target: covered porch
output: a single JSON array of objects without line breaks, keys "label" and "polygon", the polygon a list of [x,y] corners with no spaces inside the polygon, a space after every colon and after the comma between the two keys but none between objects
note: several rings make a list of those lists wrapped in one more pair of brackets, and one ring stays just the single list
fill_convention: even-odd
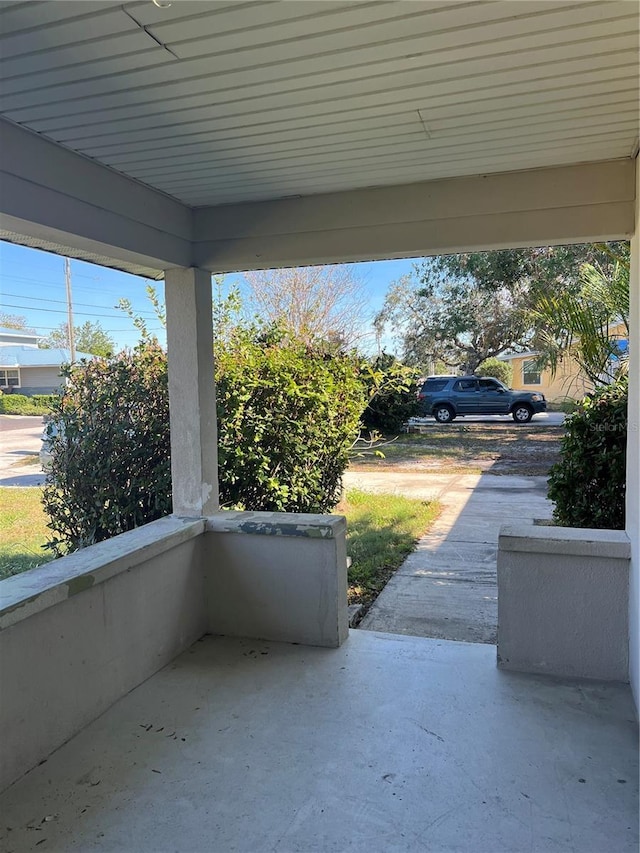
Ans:
[{"label": "covered porch", "polygon": [[[637,847],[637,734],[640,538],[640,315],[637,140],[637,9],[628,3],[457,4],[308,4],[290,21],[291,4],[174,3],[168,10],[147,2],[124,4],[5,4],[0,12],[13,74],[0,101],[3,154],[0,200],[1,238],[166,281],[174,515],[3,582],[0,616],[1,726],[12,738],[3,753],[0,838],[9,850],[289,851],[326,850],[632,851]],[[211,273],[261,268],[632,238],[630,380],[626,533],[584,536],[595,545],[596,564],[579,572],[591,546],[573,543],[531,548],[521,529],[507,531],[503,571],[527,579],[540,567],[540,605],[561,602],[532,652],[529,621],[512,612],[510,647],[522,650],[518,672],[497,668],[495,647],[351,631],[347,627],[345,529],[339,517],[227,513],[218,506],[215,395],[212,358]],[[605,651],[614,625],[616,666],[590,672],[581,643],[565,643],[558,670],[548,663],[546,639],[567,636],[566,614]],[[576,603],[562,583],[565,557],[586,582]],[[598,628],[592,622],[603,588],[616,587]],[[294,167],[292,145],[310,149]]]}]

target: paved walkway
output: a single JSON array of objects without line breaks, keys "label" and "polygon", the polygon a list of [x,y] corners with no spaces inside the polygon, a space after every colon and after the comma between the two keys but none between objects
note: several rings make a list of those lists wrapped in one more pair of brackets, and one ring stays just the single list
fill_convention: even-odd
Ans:
[{"label": "paved walkway", "polygon": [[0,486],[33,486],[42,484],[44,480],[44,475],[38,461],[35,465],[26,465],[15,467],[16,463],[28,456],[39,453],[43,428],[43,417],[0,415]]},{"label": "paved walkway", "polygon": [[477,643],[495,643],[497,626],[497,589],[496,560],[498,533],[502,524],[514,520],[522,521],[551,518],[551,506],[546,497],[546,477],[410,473],[348,472],[345,476],[345,486],[380,492],[397,493],[425,499],[438,498],[444,506],[441,516],[392,578],[360,624],[361,629]]}]

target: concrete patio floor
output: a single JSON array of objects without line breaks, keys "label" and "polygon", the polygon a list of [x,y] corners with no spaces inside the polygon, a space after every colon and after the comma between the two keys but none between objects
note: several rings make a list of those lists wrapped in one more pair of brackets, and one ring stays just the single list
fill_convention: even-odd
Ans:
[{"label": "concrete patio floor", "polygon": [[289,851],[380,851],[472,851],[478,853],[574,851],[592,853],[637,851],[637,740],[632,701],[627,686],[558,681],[496,670],[495,647],[355,631],[339,650],[207,637],[127,696],[12,787],[0,798],[0,847],[6,851],[178,851],[182,853]]}]

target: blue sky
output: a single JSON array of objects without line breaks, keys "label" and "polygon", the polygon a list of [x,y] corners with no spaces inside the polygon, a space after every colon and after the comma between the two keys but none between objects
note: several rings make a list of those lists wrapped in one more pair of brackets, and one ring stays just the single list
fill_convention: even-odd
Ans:
[{"label": "blue sky", "polygon": [[[42,251],[0,242],[0,310],[9,314],[24,316],[37,333],[45,336],[54,328],[66,321],[66,301],[63,257]],[[74,325],[80,325],[86,321],[98,321],[114,340],[118,349],[135,345],[138,339],[138,333],[127,315],[115,307],[121,297],[129,298],[135,312],[147,320],[149,330],[156,332],[160,340],[164,343],[164,331],[156,319],[145,292],[146,285],[150,283],[157,288],[159,295],[163,297],[163,284],[77,260],[72,260],[71,265],[74,312]],[[372,315],[381,308],[389,285],[412,269],[413,260],[393,260],[354,264],[365,281],[370,295],[369,311]],[[225,280],[230,283],[238,279],[230,274]]]}]

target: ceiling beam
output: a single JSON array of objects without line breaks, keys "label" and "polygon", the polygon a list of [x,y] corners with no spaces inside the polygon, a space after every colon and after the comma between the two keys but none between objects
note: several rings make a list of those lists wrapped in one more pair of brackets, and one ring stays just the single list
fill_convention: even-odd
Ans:
[{"label": "ceiling beam", "polygon": [[194,265],[217,272],[420,256],[505,248],[631,238],[634,228],[635,166],[632,159],[440,180],[271,201],[194,209]]},{"label": "ceiling beam", "polygon": [[92,259],[133,272],[159,277],[165,268],[191,266],[192,211],[187,206],[134,180],[7,121],[0,120],[0,146],[2,150],[0,165],[0,227],[4,238],[44,248],[74,257]]}]

